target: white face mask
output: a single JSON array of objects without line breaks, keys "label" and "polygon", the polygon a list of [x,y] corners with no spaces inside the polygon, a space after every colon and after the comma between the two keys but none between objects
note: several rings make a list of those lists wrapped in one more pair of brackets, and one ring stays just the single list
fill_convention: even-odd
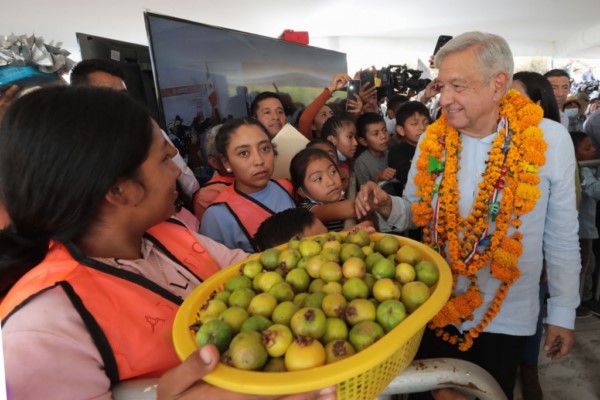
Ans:
[{"label": "white face mask", "polygon": [[577,116],[578,114],[578,109],[574,108],[570,108],[564,110],[565,115],[569,118],[573,118]]}]

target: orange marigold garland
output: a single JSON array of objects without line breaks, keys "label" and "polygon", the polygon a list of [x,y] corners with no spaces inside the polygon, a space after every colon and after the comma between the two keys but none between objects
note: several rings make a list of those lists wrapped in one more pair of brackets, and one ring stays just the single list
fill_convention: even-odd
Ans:
[{"label": "orange marigold garland", "polygon": [[[538,171],[545,163],[546,142],[538,125],[544,115],[542,109],[514,90],[510,90],[500,102],[500,130],[492,145],[486,169],[478,186],[479,190],[472,208],[471,214],[466,217],[460,215],[458,207],[460,197],[457,178],[461,148],[461,139],[458,131],[449,126],[444,115],[428,128],[420,145],[420,156],[416,163],[417,171],[415,178],[416,195],[421,199],[412,205],[414,223],[423,228],[424,242],[438,251],[449,260],[455,286],[459,274],[466,277],[472,282],[464,293],[454,294],[448,302],[432,320],[428,326],[442,339],[458,346],[461,351],[467,351],[479,335],[496,316],[510,287],[520,276],[518,260],[522,252],[522,235],[518,230],[521,224],[520,217],[533,209],[540,196]],[[459,336],[446,333],[443,328],[450,324],[458,325],[474,318],[474,311],[484,303],[477,284],[476,272],[489,264],[491,273],[501,284],[492,303],[477,326]],[[506,236],[510,226],[516,229],[511,236]],[[491,222],[495,222],[495,229],[490,233]]]}]

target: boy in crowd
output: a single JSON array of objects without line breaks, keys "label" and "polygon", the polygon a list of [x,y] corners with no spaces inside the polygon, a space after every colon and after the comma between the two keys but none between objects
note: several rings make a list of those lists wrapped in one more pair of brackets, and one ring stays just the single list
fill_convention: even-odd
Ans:
[{"label": "boy in crowd", "polygon": [[355,161],[353,168],[357,181],[360,186],[369,181],[373,181],[378,182],[393,179],[396,172],[393,168],[388,168],[388,147],[390,138],[387,130],[385,121],[381,115],[374,113],[366,113],[357,119],[357,129],[358,141],[365,149]]},{"label": "boy in crowd", "polygon": [[388,162],[388,166],[396,170],[395,178],[396,178],[399,191],[397,195],[401,195],[407,180],[408,172],[409,171],[419,138],[431,122],[428,108],[423,103],[416,101],[411,101],[401,105],[397,110],[395,114],[396,126],[394,135],[389,146]]},{"label": "boy in crowd", "polygon": [[386,110],[384,117],[386,124],[387,129],[389,134],[393,136],[395,131],[396,124],[395,115],[398,108],[403,104],[409,101],[409,99],[406,95],[396,94],[387,99]]}]

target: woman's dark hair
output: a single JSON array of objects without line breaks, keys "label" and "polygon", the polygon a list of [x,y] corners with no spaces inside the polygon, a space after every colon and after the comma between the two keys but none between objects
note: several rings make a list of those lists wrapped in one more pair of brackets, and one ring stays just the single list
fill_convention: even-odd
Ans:
[{"label": "woman's dark hair", "polygon": [[317,159],[325,159],[330,160],[337,170],[339,168],[327,152],[317,148],[305,148],[296,154],[292,159],[290,163],[290,178],[295,188],[303,187],[307,169],[311,161]]},{"label": "woman's dark hair", "polygon": [[551,85],[547,78],[537,72],[529,71],[523,71],[513,74],[513,81],[520,81],[524,86],[528,97],[534,102],[538,102],[538,101],[544,112],[544,117],[560,123],[560,115],[557,102]]},{"label": "woman's dark hair", "polygon": [[322,139],[326,139],[330,135],[335,137],[339,136],[337,130],[341,128],[346,124],[350,124],[354,125],[354,121],[350,118],[345,116],[336,116],[334,115],[328,119],[324,124],[321,130],[321,135],[320,135]]},{"label": "woman's dark hair", "polygon": [[65,243],[79,238],[95,217],[105,195],[118,178],[135,176],[138,167],[147,157],[152,139],[152,122],[146,111],[126,94],[105,88],[64,86],[41,89],[21,97],[10,106],[0,123],[0,199],[10,216],[10,224],[0,231],[0,275],[18,268],[26,270],[40,263],[46,254],[51,240]]},{"label": "woman's dark hair", "polygon": [[316,216],[306,208],[291,208],[272,215],[261,223],[254,237],[254,241],[259,250],[263,251],[269,248],[274,247],[287,242],[295,236],[299,235],[307,228],[314,224],[316,220]]},{"label": "woman's dark hair", "polygon": [[257,120],[251,117],[239,117],[241,118],[236,118],[226,121],[221,127],[215,137],[215,147],[218,154],[223,158],[227,158],[227,147],[231,139],[231,136],[241,127],[246,125],[259,127],[262,132],[264,132],[268,139],[270,140],[271,136],[265,127]]}]

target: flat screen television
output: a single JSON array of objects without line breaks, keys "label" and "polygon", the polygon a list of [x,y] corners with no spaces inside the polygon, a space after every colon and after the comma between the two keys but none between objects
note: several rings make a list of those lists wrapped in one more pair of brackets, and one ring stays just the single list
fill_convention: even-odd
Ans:
[{"label": "flat screen television", "polygon": [[218,114],[219,119],[248,115],[251,102],[258,93],[268,91],[280,93],[290,122],[295,122],[298,113],[316,97],[330,82],[334,74],[347,71],[346,54],[277,39],[146,12],[145,18],[162,119],[169,125],[178,115],[187,126],[196,118],[202,120]]},{"label": "flat screen television", "polygon": [[84,33],[76,33],[77,38],[83,60],[92,59],[96,59],[111,60],[119,64],[124,74],[124,81],[131,96],[145,104],[149,111],[156,121],[161,122],[154,82],[151,60],[148,46],[121,41],[92,35]]}]

